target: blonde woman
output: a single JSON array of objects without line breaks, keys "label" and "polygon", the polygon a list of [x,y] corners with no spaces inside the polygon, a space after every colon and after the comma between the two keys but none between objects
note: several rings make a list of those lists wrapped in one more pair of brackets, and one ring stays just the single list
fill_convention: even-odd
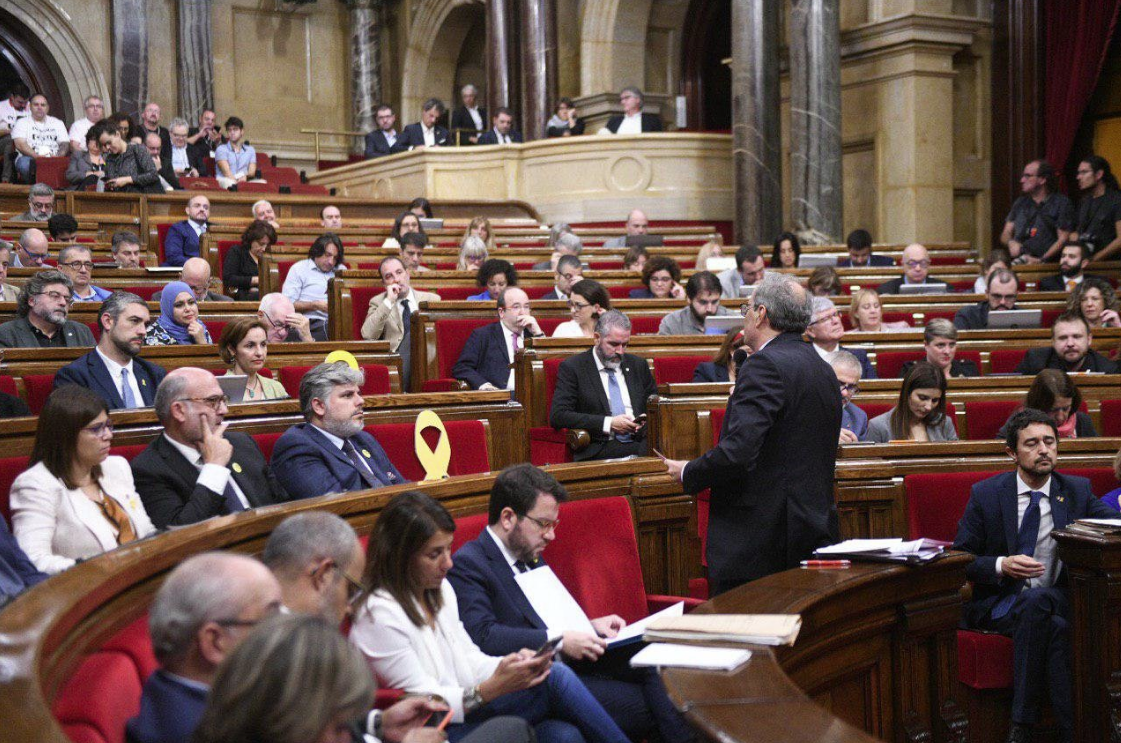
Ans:
[{"label": "blonde woman", "polygon": [[463,240],[460,247],[456,269],[460,271],[466,271],[477,272],[482,265],[489,257],[489,252],[486,245],[480,237],[473,235],[468,235]]},{"label": "blonde woman", "polygon": [[471,220],[461,240],[461,244],[469,237],[474,236],[483,241],[488,252],[492,252],[496,250],[496,244],[494,238],[492,226],[487,218],[482,216],[477,216]]},{"label": "blonde woman", "polygon": [[867,332],[884,332],[910,329],[909,324],[902,321],[884,322],[881,300],[878,293],[872,289],[861,289],[853,295],[849,310],[849,314],[853,330]]}]

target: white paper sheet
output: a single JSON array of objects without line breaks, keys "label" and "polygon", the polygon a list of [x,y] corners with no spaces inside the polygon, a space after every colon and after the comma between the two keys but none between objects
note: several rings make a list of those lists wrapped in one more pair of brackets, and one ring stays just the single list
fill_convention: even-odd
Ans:
[{"label": "white paper sheet", "polygon": [[632,667],[678,667],[717,670],[733,670],[751,658],[751,650],[665,643],[650,644],[633,656],[630,662]]},{"label": "white paper sheet", "polygon": [[887,550],[903,542],[902,538],[885,538],[881,539],[850,539],[834,545],[818,548],[815,552],[822,554],[865,552]]},{"label": "white paper sheet", "polygon": [[516,575],[515,579],[532,607],[550,631],[578,631],[596,635],[596,631],[585,613],[547,564],[538,568]]},{"label": "white paper sheet", "polygon": [[609,647],[643,634],[648,624],[663,617],[678,617],[683,616],[684,610],[684,602],[679,602],[623,628],[616,637],[607,641]]}]

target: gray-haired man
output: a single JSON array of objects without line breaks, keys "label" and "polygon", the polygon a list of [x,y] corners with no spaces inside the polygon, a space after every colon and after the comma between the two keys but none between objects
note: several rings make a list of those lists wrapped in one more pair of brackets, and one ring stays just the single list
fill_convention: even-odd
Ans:
[{"label": "gray-haired man", "polygon": [[48,269],[36,273],[24,283],[17,298],[16,318],[0,325],[0,347],[10,348],[91,347],[95,345],[92,333],[86,325],[68,319],[69,308],[73,298],[73,284],[61,271]]}]

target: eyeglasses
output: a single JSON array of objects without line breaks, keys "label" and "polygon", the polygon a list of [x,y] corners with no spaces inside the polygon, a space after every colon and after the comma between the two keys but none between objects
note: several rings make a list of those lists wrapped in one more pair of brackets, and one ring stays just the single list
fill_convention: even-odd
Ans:
[{"label": "eyeglasses", "polygon": [[70,261],[72,262],[58,264],[75,270],[79,270],[84,269],[92,271],[95,265],[92,261]]},{"label": "eyeglasses", "polygon": [[106,432],[110,435],[112,435],[114,431],[114,426],[112,422],[108,420],[102,423],[82,428],[81,430],[88,432],[97,437],[103,436]]},{"label": "eyeglasses", "polygon": [[591,304],[585,303],[581,303],[573,301],[567,302],[569,310],[576,311],[591,307]]},{"label": "eyeglasses", "polygon": [[740,313],[742,317],[747,317],[752,310],[755,309],[755,306],[751,304],[745,303],[740,306]]},{"label": "eyeglasses", "polygon": [[830,312],[819,317],[811,322],[810,325],[815,325],[820,323],[829,322],[835,319],[839,319],[839,312],[835,311]]},{"label": "eyeglasses", "polygon": [[228,406],[230,399],[228,395],[223,394],[221,395],[215,395],[203,398],[190,397],[180,398],[176,401],[186,401],[203,403],[217,411],[223,406]]},{"label": "eyeglasses", "polygon": [[840,383],[839,386],[841,391],[850,393],[852,395],[856,395],[860,389],[859,384],[853,383],[845,384],[847,383]]},{"label": "eyeglasses", "polygon": [[31,251],[24,247],[21,247],[21,249],[31,262],[35,262],[40,263],[49,256],[49,252],[44,252],[40,253]]},{"label": "eyeglasses", "polygon": [[332,565],[348,584],[347,599],[347,606],[353,608],[357,601],[364,594],[365,589],[362,583],[353,578],[337,564]]},{"label": "eyeglasses", "polygon": [[905,265],[910,268],[917,268],[921,267],[925,268],[930,266],[930,260],[908,260]]},{"label": "eyeglasses", "polygon": [[535,523],[542,533],[547,533],[556,529],[559,524],[559,519],[555,520],[546,520],[526,515],[525,518]]},{"label": "eyeglasses", "polygon": [[63,293],[53,290],[35,293],[36,296],[46,296],[53,301],[57,301],[61,299],[68,303],[72,301],[72,296],[68,293]]}]

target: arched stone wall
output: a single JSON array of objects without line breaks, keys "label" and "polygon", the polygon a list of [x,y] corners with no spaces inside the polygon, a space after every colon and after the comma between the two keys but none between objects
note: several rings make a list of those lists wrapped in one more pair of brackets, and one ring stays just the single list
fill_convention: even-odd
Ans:
[{"label": "arched stone wall", "polygon": [[5,0],[5,10],[36,33],[45,54],[56,68],[57,83],[69,110],[52,114],[70,122],[83,111],[82,100],[87,95],[98,95],[107,101],[111,100],[109,88],[103,73],[97,66],[69,19],[69,15],[52,0]]},{"label": "arched stone wall", "polygon": [[465,38],[475,20],[477,12],[483,8],[485,0],[421,0],[408,33],[408,44],[402,74],[401,108],[398,119],[401,125],[418,121],[422,102],[432,96],[440,97],[451,109],[457,102],[451,98],[455,84],[456,67]]},{"label": "arched stone wall", "polygon": [[581,96],[589,96],[607,92],[615,92],[627,85],[645,86],[645,47],[652,0],[587,0],[583,9],[581,28]]}]

